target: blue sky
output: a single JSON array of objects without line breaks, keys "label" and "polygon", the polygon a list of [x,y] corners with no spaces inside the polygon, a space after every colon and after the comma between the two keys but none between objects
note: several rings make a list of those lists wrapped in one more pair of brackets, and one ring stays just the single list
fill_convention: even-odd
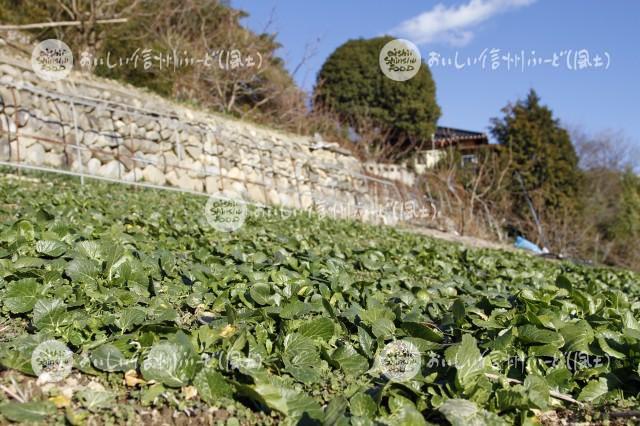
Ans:
[{"label": "blue sky", "polygon": [[[524,50],[526,62],[534,50],[536,58],[553,59],[554,53],[560,56],[559,67],[546,64],[508,71],[502,58],[498,69],[492,71],[489,60],[483,69],[479,63],[459,69],[448,65],[431,67],[437,87],[437,97],[443,113],[439,125],[486,131],[491,117],[495,117],[508,102],[524,97],[530,88],[534,88],[543,100],[566,126],[578,126],[593,134],[606,130],[621,131],[635,147],[640,144],[640,0],[475,0],[433,1],[331,0],[315,1],[293,0],[232,0],[232,6],[247,11],[250,15],[243,23],[261,33],[269,23],[268,32],[277,32],[277,39],[283,46],[279,53],[292,71],[309,50],[315,53],[294,77],[305,90],[312,90],[318,70],[334,49],[349,39],[390,34],[413,41],[419,48],[425,61],[432,52],[453,60],[458,54],[458,64],[478,58],[485,49],[489,58],[491,49],[500,49],[497,56],[518,55]],[[589,51],[592,68],[570,71],[566,66],[566,51],[575,52],[582,49]],[[605,53],[610,57],[609,69],[593,67],[593,55],[599,55],[606,61]]]}]

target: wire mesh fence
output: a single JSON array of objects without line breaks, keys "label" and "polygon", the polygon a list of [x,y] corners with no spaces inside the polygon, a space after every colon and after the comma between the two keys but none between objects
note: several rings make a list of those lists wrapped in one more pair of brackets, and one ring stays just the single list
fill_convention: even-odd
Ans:
[{"label": "wire mesh fence", "polygon": [[81,179],[94,178],[148,187],[170,189],[204,195],[230,193],[243,198],[247,202],[259,205],[277,205],[288,208],[310,209],[340,216],[360,218],[388,223],[397,221],[397,204],[407,202],[404,191],[394,182],[369,175],[354,167],[345,167],[323,160],[321,155],[310,155],[298,146],[232,132],[216,123],[198,119],[186,120],[179,115],[84,95],[78,90],[71,94],[64,90],[49,90],[15,78],[3,80],[0,89],[0,164],[74,175]]}]

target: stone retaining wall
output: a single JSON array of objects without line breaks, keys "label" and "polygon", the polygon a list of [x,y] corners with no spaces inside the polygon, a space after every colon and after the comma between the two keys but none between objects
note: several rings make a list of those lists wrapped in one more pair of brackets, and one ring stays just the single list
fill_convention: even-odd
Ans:
[{"label": "stone retaining wall", "polygon": [[356,216],[369,220],[393,222],[384,212],[391,203],[403,201],[397,188],[391,181],[370,177],[356,158],[321,139],[289,134],[188,108],[134,87],[73,72],[69,78],[56,82],[46,82],[33,73],[28,62],[15,56],[5,55],[0,48],[0,161],[40,166],[117,180],[160,186],[169,186],[188,191],[213,194],[218,193],[260,204],[277,205],[292,208],[317,208],[319,204],[340,204],[348,216]]}]

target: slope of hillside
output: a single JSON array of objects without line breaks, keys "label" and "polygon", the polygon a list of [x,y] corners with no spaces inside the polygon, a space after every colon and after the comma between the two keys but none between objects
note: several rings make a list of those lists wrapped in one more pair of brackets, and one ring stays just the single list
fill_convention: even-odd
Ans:
[{"label": "slope of hillside", "polygon": [[[639,276],[626,271],[548,262],[511,252],[468,248],[393,229],[319,217],[313,214],[250,209],[245,224],[235,233],[221,233],[210,227],[204,215],[205,197],[92,182],[82,185],[74,180],[47,175],[18,178],[3,175],[0,179],[0,401],[0,421],[124,423],[128,422],[209,424],[224,420],[231,424],[319,423],[365,425],[376,424],[525,424],[559,415],[600,421],[636,405],[640,382]],[[56,367],[36,380],[43,341],[52,346],[54,340],[68,349],[67,370]]]}]

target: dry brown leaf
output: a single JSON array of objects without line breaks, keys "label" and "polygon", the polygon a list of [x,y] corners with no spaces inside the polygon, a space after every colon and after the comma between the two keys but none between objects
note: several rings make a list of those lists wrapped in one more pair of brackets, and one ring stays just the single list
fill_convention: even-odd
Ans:
[{"label": "dry brown leaf", "polygon": [[225,326],[220,333],[220,336],[224,338],[226,338],[234,334],[236,330],[235,327],[229,324]]},{"label": "dry brown leaf", "polygon": [[196,388],[193,386],[187,386],[182,388],[182,392],[186,399],[188,400],[196,397],[198,393]]},{"label": "dry brown leaf", "polygon": [[53,402],[57,408],[63,408],[69,406],[71,402],[71,399],[65,395],[61,394],[56,396],[49,398],[49,401]]},{"label": "dry brown leaf", "polygon": [[136,371],[136,370],[131,369],[133,370],[128,370],[125,374],[124,378],[126,385],[130,387],[134,387],[138,385],[139,384],[143,384],[146,382],[142,379],[138,378],[138,375]]}]

